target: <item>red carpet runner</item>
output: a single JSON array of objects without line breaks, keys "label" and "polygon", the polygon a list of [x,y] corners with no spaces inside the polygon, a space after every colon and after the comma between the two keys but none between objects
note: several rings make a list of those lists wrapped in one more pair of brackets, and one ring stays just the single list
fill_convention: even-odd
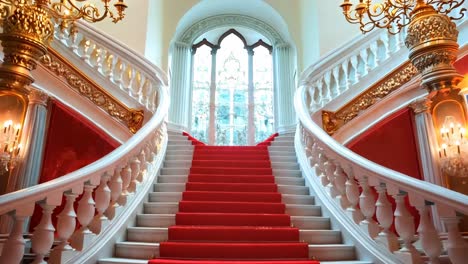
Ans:
[{"label": "red carpet runner", "polygon": [[290,215],[285,214],[285,206],[281,201],[281,195],[278,191],[273,177],[269,155],[266,145],[247,147],[225,147],[196,145],[192,164],[186,185],[186,189],[179,204],[179,211],[176,215],[176,225],[168,228],[168,241],[160,243],[160,258],[150,260],[148,264],[185,264],[189,263],[212,264],[218,263],[229,264],[239,263],[244,264],[263,264],[267,263],[282,264],[316,264],[320,262],[308,260],[309,255],[307,243],[299,242],[299,229],[291,227]]}]

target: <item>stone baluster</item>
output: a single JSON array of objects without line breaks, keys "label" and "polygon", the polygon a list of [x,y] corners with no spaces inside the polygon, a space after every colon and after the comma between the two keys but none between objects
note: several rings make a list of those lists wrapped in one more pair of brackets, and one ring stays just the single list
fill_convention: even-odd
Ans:
[{"label": "stone baluster", "polygon": [[361,76],[366,76],[369,72],[370,69],[368,59],[368,52],[367,48],[360,51],[360,55],[362,62],[363,65],[362,70]]},{"label": "stone baluster", "polygon": [[134,69],[134,73],[132,81],[130,87],[130,95],[134,98],[138,98],[139,103],[141,100],[141,90],[143,81],[143,77],[139,71],[135,70]]},{"label": "stone baluster", "polygon": [[395,219],[395,228],[400,237],[403,241],[403,244],[400,250],[394,253],[404,262],[409,264],[414,263],[422,263],[420,257],[419,252],[415,248],[412,243],[415,237],[414,238],[415,233],[414,218],[409,212],[406,206],[405,201],[406,193],[400,193],[394,196],[396,204],[396,209],[394,213]]},{"label": "stone baluster", "polygon": [[353,83],[353,84],[358,83],[360,79],[359,66],[359,64],[358,57],[355,55],[350,58],[350,62],[352,67],[354,76],[350,76],[351,79],[352,77]]},{"label": "stone baluster", "polygon": [[370,50],[373,55],[372,68],[373,69],[377,68],[379,65],[380,60],[378,50],[378,45],[377,41],[375,41],[370,44]]},{"label": "stone baluster", "polygon": [[139,182],[141,182],[142,181],[138,179],[138,177],[140,174],[140,165],[141,163],[137,156],[136,156],[132,158],[130,163],[131,175],[131,179],[130,184],[128,190],[133,193],[135,193],[137,189],[138,183]]},{"label": "stone baluster", "polygon": [[376,207],[376,217],[379,224],[382,229],[376,238],[377,242],[383,245],[391,252],[393,252],[399,249],[399,245],[398,238],[390,228],[393,222],[393,211],[392,206],[387,196],[387,189],[385,184],[382,183],[376,188],[378,193],[378,198],[375,205]]},{"label": "stone baluster", "polygon": [[432,217],[429,216],[430,206],[425,204],[416,207],[418,211],[420,216],[420,220],[419,225],[417,231],[419,235],[419,239],[421,243],[422,248],[428,258],[429,258],[430,264],[439,264],[440,262],[439,257],[442,252],[442,244],[440,239],[439,234],[434,225],[432,221]]},{"label": "stone baluster", "polygon": [[76,231],[71,244],[77,250],[81,251],[88,246],[91,241],[95,236],[90,230],[89,226],[94,217],[95,213],[95,202],[92,195],[93,191],[96,186],[89,183],[84,184],[84,192],[78,204],[77,213],[77,218],[81,226],[80,230]]},{"label": "stone baluster", "polygon": [[83,36],[83,37],[79,43],[77,49],[78,55],[87,63],[89,63],[89,59],[90,57],[89,53],[91,45],[91,42],[87,38]]},{"label": "stone baluster", "polygon": [[311,151],[310,164],[311,168],[316,168],[318,164],[320,152],[319,148],[318,143],[316,140],[313,144]]},{"label": "stone baluster", "polygon": [[99,70],[97,71],[101,71],[102,65],[102,48],[101,48],[96,45],[95,45],[90,55],[89,62],[89,64],[94,68]]},{"label": "stone baluster", "polygon": [[141,89],[139,98],[139,102],[144,105],[146,106],[146,108],[153,110],[152,101],[154,101],[150,98],[151,96],[150,92],[151,90],[151,83],[150,79],[146,76],[145,76]]},{"label": "stone baluster", "polygon": [[361,211],[358,207],[360,193],[358,184],[357,184],[353,173],[353,169],[350,167],[347,172],[348,178],[345,185],[346,195],[347,198],[350,203],[350,205],[347,209],[347,213],[353,220],[356,224],[360,223],[364,217]]},{"label": "stone baluster", "polygon": [[361,228],[367,233],[368,233],[371,238],[375,238],[379,232],[379,228],[377,224],[373,218],[376,208],[375,207],[375,196],[368,181],[368,177],[364,176],[359,179],[359,183],[362,189],[359,199],[359,205],[362,212],[365,218],[360,223]]},{"label": "stone baluster", "polygon": [[328,179],[326,172],[329,161],[325,154],[323,153],[324,152],[320,153],[318,165],[318,172],[320,173],[316,174],[319,176],[322,186],[327,186],[329,182]]},{"label": "stone baluster", "polygon": [[111,175],[107,172],[105,172],[100,179],[100,183],[98,187],[95,192],[95,206],[97,214],[94,217],[89,227],[92,232],[99,235],[104,228],[108,226],[109,220],[104,214],[111,202],[111,190],[108,185],[109,180],[110,182]]},{"label": "stone baluster", "polygon": [[347,91],[349,89],[350,85],[349,75],[348,66],[347,67],[348,63],[346,60],[345,62],[341,64],[341,68],[342,68],[343,75],[341,78],[342,82],[340,84],[341,88],[341,92]]},{"label": "stone baluster", "polygon": [[325,105],[324,98],[323,82],[321,80],[317,80],[315,83],[315,88],[316,92],[318,95],[317,97],[319,101],[318,105],[321,107],[324,105]]},{"label": "stone baluster", "polygon": [[146,155],[144,149],[142,149],[138,155],[138,158],[140,162],[140,167],[139,174],[137,178],[138,181],[141,182],[142,182],[146,173],[147,168]]},{"label": "stone baluster", "polygon": [[[23,228],[26,218],[33,214],[33,206],[22,206],[22,208],[18,208],[15,212],[11,212],[10,215],[13,221],[13,225],[10,233],[7,240],[4,242],[3,247],[0,258],[0,263],[21,263],[25,250],[26,243],[23,237]],[[27,210],[23,209],[27,208]]]},{"label": "stone baluster", "polygon": [[381,60],[383,61],[387,60],[390,56],[391,52],[389,44],[389,33],[385,32],[384,33],[380,35],[380,39],[379,43],[383,46],[384,50],[384,58]]},{"label": "stone baluster", "polygon": [[127,63],[125,63],[121,81],[121,89],[128,92],[129,95],[131,95],[131,88],[132,82],[134,78],[134,73],[135,75],[133,68]]},{"label": "stone baluster", "polygon": [[468,258],[468,244],[462,236],[460,232],[458,227],[459,221],[458,217],[454,216],[452,217],[443,217],[442,220],[446,227],[448,234],[447,249],[448,255],[452,264],[461,264],[465,263]]},{"label": "stone baluster", "polygon": [[80,36],[80,35],[75,27],[71,27],[69,31],[69,36],[65,41],[68,46],[74,53],[79,55],[78,50],[79,43],[78,40]]},{"label": "stone baluster", "polygon": [[122,80],[122,76],[124,71],[124,65],[122,61],[118,56],[116,59],[116,61],[112,70],[112,75],[113,79],[112,80],[115,84],[120,85]]},{"label": "stone baluster", "polygon": [[52,223],[51,216],[53,211],[57,204],[51,203],[50,204],[47,198],[46,200],[40,203],[42,210],[42,214],[40,222],[35,228],[31,239],[33,252],[36,254],[33,264],[46,263],[44,257],[48,254],[53,244],[54,240],[54,233],[55,229]]},{"label": "stone baluster", "polygon": [[110,205],[106,211],[106,213],[105,213],[108,218],[112,220],[115,216],[117,212],[117,208],[119,208],[120,204],[118,203],[120,195],[121,195],[122,191],[122,181],[120,173],[120,168],[116,168],[112,177],[109,185],[111,192],[111,200]]},{"label": "stone baluster", "polygon": [[121,195],[119,199],[119,204],[123,206],[125,206],[129,195],[128,188],[130,184],[131,176],[131,169],[129,165],[127,165],[120,171],[122,182],[122,191]]},{"label": "stone baluster", "polygon": [[316,92],[317,92],[315,88],[313,87],[309,87],[309,89],[307,89],[307,91],[309,95],[310,101],[309,108],[309,112],[313,112],[314,110],[318,108],[318,104],[315,97]]},{"label": "stone baluster", "polygon": [[69,244],[69,240],[74,232],[76,225],[76,218],[77,216],[74,208],[74,204],[78,194],[71,192],[65,193],[66,201],[65,205],[63,209],[57,218],[57,239],[59,243],[52,251],[49,258],[50,262],[55,263],[64,263],[74,255],[75,251]]},{"label": "stone baluster", "polygon": [[103,75],[111,79],[112,79],[113,74],[114,62],[114,56],[111,52],[107,51],[105,51],[106,55],[105,53],[104,59],[101,65],[102,65],[101,71]]},{"label": "stone baluster", "polygon": [[334,179],[336,190],[336,194],[335,196],[331,196],[336,197],[335,199],[342,209],[347,209],[350,205],[350,203],[346,196],[346,185],[347,177],[344,172],[344,171],[341,166],[342,165],[336,164],[336,169],[334,173]]},{"label": "stone baluster", "polygon": [[336,86],[333,92],[334,97],[332,98],[335,98],[340,95],[342,91],[340,85],[340,66],[333,68],[333,72],[332,77],[333,75],[334,82]]},{"label": "stone baluster", "polygon": [[324,74],[323,79],[325,85],[324,88],[325,92],[324,93],[325,104],[329,102],[333,99],[333,94],[331,84],[331,73],[332,72],[328,71]]},{"label": "stone baluster", "polygon": [[326,189],[329,195],[334,198],[336,197],[337,193],[334,181],[334,173],[336,169],[336,166],[333,160],[329,158],[325,168],[325,172],[327,179]]}]

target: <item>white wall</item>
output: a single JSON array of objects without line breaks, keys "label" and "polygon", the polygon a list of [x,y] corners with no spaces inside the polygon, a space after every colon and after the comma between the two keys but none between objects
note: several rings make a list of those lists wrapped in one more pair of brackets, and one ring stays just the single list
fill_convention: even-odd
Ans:
[{"label": "white wall", "polygon": [[[296,45],[298,57],[298,69],[300,73],[315,62],[322,56],[343,44],[360,33],[357,25],[352,25],[345,21],[339,6],[342,0],[264,0],[278,12],[287,24],[292,40]],[[134,0],[127,2],[128,6],[125,19],[116,25],[108,20],[95,24],[95,26],[121,41],[138,52],[146,56],[154,63],[167,71],[169,45],[175,34],[177,25],[183,16],[195,5],[201,1],[198,0]],[[232,1],[238,4],[237,0],[221,0],[225,1]]]}]

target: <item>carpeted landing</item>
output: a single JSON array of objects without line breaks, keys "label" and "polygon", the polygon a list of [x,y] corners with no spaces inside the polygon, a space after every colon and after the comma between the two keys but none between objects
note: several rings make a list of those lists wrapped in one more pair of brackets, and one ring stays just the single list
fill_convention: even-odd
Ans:
[{"label": "carpeted landing", "polygon": [[263,264],[267,263],[282,264],[316,264],[320,262],[309,260],[308,244],[299,241],[299,230],[291,226],[290,216],[285,213],[285,208],[273,176],[267,145],[243,147],[228,147],[195,145],[193,160],[185,190],[179,205],[179,211],[176,215],[176,225],[169,227],[168,234],[168,242],[160,242],[160,258],[149,260],[149,264],[185,264],[189,263],[210,264],[218,263],[225,264]]}]

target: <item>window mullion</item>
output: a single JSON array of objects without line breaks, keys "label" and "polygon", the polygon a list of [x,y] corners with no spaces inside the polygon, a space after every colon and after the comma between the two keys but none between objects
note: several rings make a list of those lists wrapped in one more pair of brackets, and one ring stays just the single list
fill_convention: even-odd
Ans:
[{"label": "window mullion", "polygon": [[247,139],[248,137],[248,145],[254,145],[255,143],[255,136],[254,113],[255,108],[254,95],[253,72],[253,58],[254,52],[252,47],[247,47],[248,57],[248,129],[247,127],[248,134]]},{"label": "window mullion", "polygon": [[209,128],[209,137],[208,141],[209,145],[214,145],[215,143],[216,125],[215,126],[216,98],[216,74],[217,70],[216,63],[216,56],[218,48],[217,47],[213,47],[211,53],[212,56],[211,71],[210,96],[210,101]]}]

